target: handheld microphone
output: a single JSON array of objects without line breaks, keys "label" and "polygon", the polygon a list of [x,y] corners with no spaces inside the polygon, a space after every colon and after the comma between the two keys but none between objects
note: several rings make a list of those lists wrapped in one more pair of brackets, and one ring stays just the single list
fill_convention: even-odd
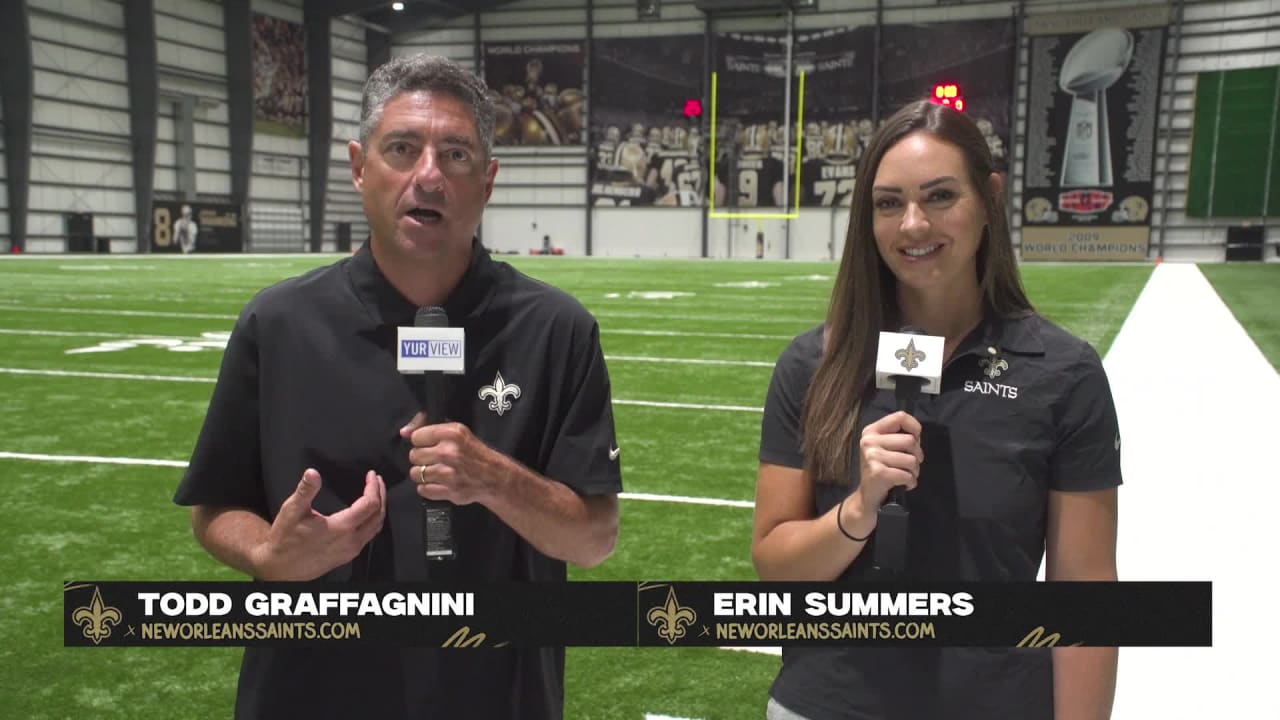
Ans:
[{"label": "handheld microphone", "polygon": [[[894,390],[897,409],[913,415],[921,391],[937,395],[940,391],[945,338],[938,336],[929,336],[918,328],[907,326],[897,333],[880,332],[876,368],[876,388]],[[874,564],[879,572],[900,576],[905,569],[908,543],[909,514],[905,486],[895,486],[890,492],[888,501],[878,509]]]},{"label": "handheld microphone", "polygon": [[[422,498],[424,553],[427,559],[439,561],[453,558],[455,554],[452,533],[452,502]],[[425,370],[423,374],[423,385],[424,396],[423,407],[428,423],[438,423],[444,421],[447,404],[447,388],[442,370]],[[448,316],[441,307],[420,307],[415,316],[414,327],[419,328],[447,328],[449,324]]]}]

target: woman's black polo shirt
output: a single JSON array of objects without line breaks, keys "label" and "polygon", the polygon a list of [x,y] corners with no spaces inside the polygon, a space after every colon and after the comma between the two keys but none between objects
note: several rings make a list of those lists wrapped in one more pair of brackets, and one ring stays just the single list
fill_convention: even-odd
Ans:
[{"label": "woman's black polo shirt", "polygon": [[[1116,487],[1121,483],[1119,430],[1109,384],[1094,348],[1035,314],[1020,318],[987,321],[967,337],[944,369],[941,394],[921,396],[915,415],[923,426],[924,462],[917,489],[909,494],[910,532],[906,577],[914,580],[1035,581],[1044,550],[1049,491],[1084,491]],[[1048,650],[849,648],[784,648],[782,669],[770,692],[785,707],[814,720],[889,718],[1052,718],[1052,661]],[[802,403],[821,356],[822,326],[796,337],[776,363],[762,422],[759,461],[802,469],[801,429]],[[859,482],[855,463],[851,485],[815,484],[813,513],[820,517],[840,502]],[[892,391],[875,391],[861,410],[857,431],[895,410]],[[871,580],[875,536],[836,582]]]},{"label": "woman's black polo shirt", "polygon": [[[396,326],[413,326],[416,309],[385,280],[367,246],[353,256],[261,291],[243,310],[232,333],[191,464],[176,493],[176,503],[239,506],[273,519],[307,467],[317,468],[324,483],[313,507],[326,515],[345,508],[362,493],[364,473],[372,468],[387,480],[388,515],[383,530],[356,560],[327,574],[326,581],[429,580],[422,550],[420,502],[408,477],[408,444],[397,432],[423,405],[421,378],[396,371]],[[476,241],[467,272],[443,306],[453,326],[466,328],[466,374],[446,376],[449,419],[466,424],[484,443],[583,495],[615,494],[621,489],[608,377],[594,318],[572,297],[493,260]],[[343,647],[336,649],[248,648],[245,654],[237,703],[237,717],[486,718],[559,718],[563,699],[563,649],[452,651]],[[542,555],[479,503],[454,508],[453,529],[458,558],[445,572],[458,580],[565,581],[566,564]]]}]

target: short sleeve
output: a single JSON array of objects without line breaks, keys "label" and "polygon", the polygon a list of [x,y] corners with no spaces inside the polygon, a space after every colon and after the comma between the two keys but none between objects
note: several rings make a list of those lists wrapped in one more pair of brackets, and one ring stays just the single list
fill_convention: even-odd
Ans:
[{"label": "short sleeve", "polygon": [[1099,356],[1091,346],[1082,342],[1081,355],[1069,374],[1060,414],[1056,424],[1056,441],[1050,461],[1050,488],[1059,491],[1086,491],[1116,487],[1122,483],[1120,456],[1121,441],[1117,416],[1108,380]]},{"label": "short sleeve", "polygon": [[600,342],[598,325],[592,320],[585,347],[577,349],[575,365],[565,373],[567,401],[567,409],[561,418],[545,473],[548,477],[565,484],[583,495],[615,494],[621,491],[620,452],[617,442],[611,399],[611,386]]},{"label": "short sleeve", "polygon": [[804,464],[801,429],[803,402],[816,367],[817,352],[811,347],[813,331],[795,339],[781,355],[775,365],[763,411],[759,456],[759,462],[801,469]]},{"label": "short sleeve", "polygon": [[175,493],[174,502],[180,505],[208,505],[242,507],[269,517],[262,475],[260,440],[258,376],[259,358],[256,325],[251,303],[241,315],[230,336],[203,425],[186,472]]}]

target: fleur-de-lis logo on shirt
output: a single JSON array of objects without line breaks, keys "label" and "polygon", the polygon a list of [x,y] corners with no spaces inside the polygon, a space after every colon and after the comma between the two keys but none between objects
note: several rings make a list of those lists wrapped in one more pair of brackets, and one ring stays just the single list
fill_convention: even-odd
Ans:
[{"label": "fleur-de-lis logo on shirt", "polygon": [[1001,376],[1003,372],[1009,369],[1008,363],[1005,359],[996,357],[986,358],[980,361],[980,365],[983,369],[984,373],[990,380]]},{"label": "fleur-de-lis logo on shirt", "polygon": [[500,372],[498,372],[492,385],[485,386],[480,389],[478,394],[480,399],[492,398],[488,404],[488,409],[494,411],[500,416],[512,408],[512,404],[508,398],[512,400],[521,398],[521,388],[515,384],[506,384]]},{"label": "fleur-de-lis logo on shirt", "polygon": [[918,351],[914,345],[914,340],[910,340],[907,347],[896,351],[895,358],[901,360],[901,365],[908,371],[913,370],[928,356],[922,351]]}]

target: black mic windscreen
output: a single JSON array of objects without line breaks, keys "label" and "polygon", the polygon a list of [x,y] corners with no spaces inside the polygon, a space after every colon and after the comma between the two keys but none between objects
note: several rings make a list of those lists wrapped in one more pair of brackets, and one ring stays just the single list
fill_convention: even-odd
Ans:
[{"label": "black mic windscreen", "polygon": [[[452,506],[449,502],[423,499],[423,531],[425,556],[430,560],[444,560],[453,558],[455,554],[452,532]],[[422,375],[423,407],[429,423],[440,423],[445,421],[447,388],[443,373],[439,371],[426,371]],[[445,311],[436,305],[417,309],[414,324],[416,328],[449,328],[449,320]]]},{"label": "black mic windscreen", "polygon": [[414,325],[417,327],[449,327],[449,320],[447,314],[443,309],[437,306],[421,307],[416,312]]}]

